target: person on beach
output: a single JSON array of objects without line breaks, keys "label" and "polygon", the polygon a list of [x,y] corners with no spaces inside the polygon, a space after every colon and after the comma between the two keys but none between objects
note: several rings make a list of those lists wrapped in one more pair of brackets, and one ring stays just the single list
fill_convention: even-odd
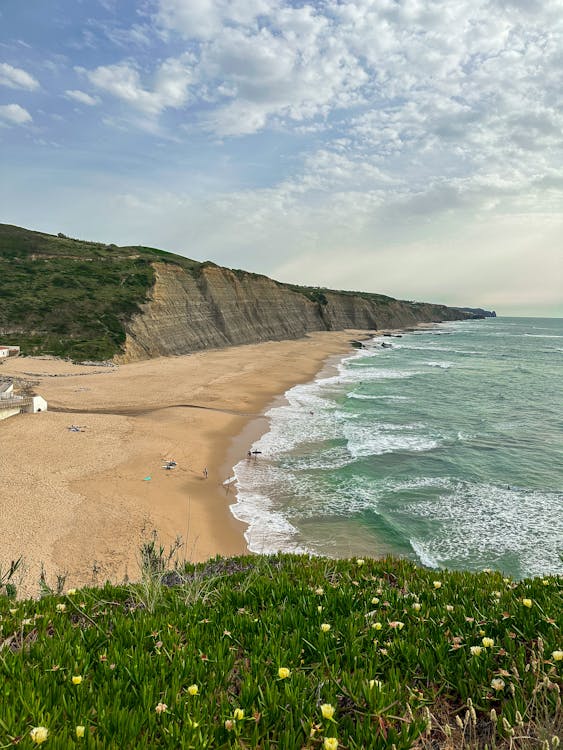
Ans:
[{"label": "person on beach", "polygon": [[203,471],[203,475],[204,479],[207,479],[208,477],[208,470],[206,466]]}]

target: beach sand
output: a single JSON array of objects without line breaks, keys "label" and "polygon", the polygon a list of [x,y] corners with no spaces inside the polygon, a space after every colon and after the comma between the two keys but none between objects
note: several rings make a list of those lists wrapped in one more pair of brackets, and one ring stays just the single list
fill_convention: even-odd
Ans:
[{"label": "beach sand", "polygon": [[[26,572],[19,593],[36,596],[42,563],[51,586],[59,574],[66,574],[66,588],[138,578],[140,545],[156,530],[160,541],[168,546],[180,535],[184,543],[179,557],[192,561],[247,552],[243,525],[232,516],[228,506],[235,501],[235,490],[222,485],[236,462],[245,456],[251,441],[268,428],[266,418],[259,419],[270,403],[294,385],[311,380],[330,357],[350,351],[350,340],[367,332],[318,332],[300,340],[248,345],[109,367],[76,365],[55,359],[19,358],[4,363],[0,376],[27,379],[49,403],[49,412],[33,415],[20,415],[0,422],[0,564],[4,571],[11,561],[23,554]],[[178,466],[169,472],[161,467],[166,459],[174,459]],[[80,425],[82,432],[69,431],[69,425]]]}]

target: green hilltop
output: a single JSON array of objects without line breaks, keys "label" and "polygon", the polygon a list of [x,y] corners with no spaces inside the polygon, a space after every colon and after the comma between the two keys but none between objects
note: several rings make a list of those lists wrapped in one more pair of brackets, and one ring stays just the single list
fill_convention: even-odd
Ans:
[{"label": "green hilltop", "polygon": [[138,246],[122,247],[72,239],[62,235],[55,236],[8,225],[0,225],[0,332],[14,337],[21,346],[24,354],[46,353],[76,359],[110,359],[120,350],[125,340],[125,324],[146,300],[154,281],[154,273],[151,263],[157,260],[176,264],[194,273],[203,264],[156,249]]}]

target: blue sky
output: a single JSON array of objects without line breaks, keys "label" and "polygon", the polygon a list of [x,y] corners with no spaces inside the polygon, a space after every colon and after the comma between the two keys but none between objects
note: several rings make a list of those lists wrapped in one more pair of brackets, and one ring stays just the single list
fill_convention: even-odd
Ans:
[{"label": "blue sky", "polygon": [[321,0],[83,0],[8,0],[0,6],[0,77],[1,221],[93,240],[160,247],[192,257],[268,274],[283,281],[383,292],[398,297],[494,307],[503,314],[563,315],[563,7],[560,0]]}]

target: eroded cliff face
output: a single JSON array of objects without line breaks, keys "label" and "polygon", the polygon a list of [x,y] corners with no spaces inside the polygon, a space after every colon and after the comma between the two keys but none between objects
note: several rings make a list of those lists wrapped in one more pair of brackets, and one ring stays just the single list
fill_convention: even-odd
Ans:
[{"label": "eroded cliff face", "polygon": [[378,302],[355,295],[326,292],[323,303],[312,301],[302,294],[262,276],[235,273],[227,269],[211,265],[203,267],[197,276],[171,263],[154,263],[155,283],[148,301],[126,326],[127,336],[124,354],[118,358],[124,362],[160,356],[178,355],[209,348],[266,341],[300,338],[312,331],[352,329],[370,330],[410,326],[422,322],[462,319],[470,316],[458,310],[438,305],[411,303],[398,301]]}]

